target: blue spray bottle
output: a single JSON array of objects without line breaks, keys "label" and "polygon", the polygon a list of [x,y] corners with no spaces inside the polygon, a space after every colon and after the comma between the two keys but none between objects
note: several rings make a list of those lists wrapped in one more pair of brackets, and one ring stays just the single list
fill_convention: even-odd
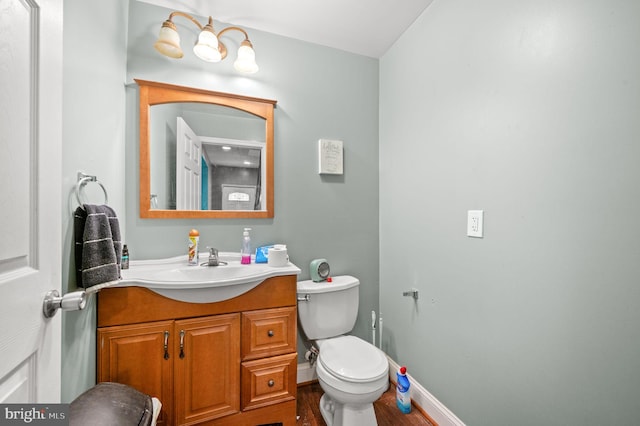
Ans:
[{"label": "blue spray bottle", "polygon": [[409,380],[406,375],[406,367],[402,366],[397,374],[396,402],[398,407],[402,413],[410,413],[411,409],[410,386]]}]

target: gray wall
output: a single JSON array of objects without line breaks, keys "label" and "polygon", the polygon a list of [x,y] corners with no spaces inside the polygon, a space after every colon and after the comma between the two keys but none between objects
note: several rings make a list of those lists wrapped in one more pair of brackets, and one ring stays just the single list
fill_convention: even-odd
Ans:
[{"label": "gray wall", "polygon": [[[640,416],[640,286],[640,220],[640,166],[640,49],[639,1],[577,1],[441,0],[434,2],[380,61],[380,229],[381,263],[380,308],[384,315],[384,347],[393,358],[407,365],[410,373],[463,421],[473,425],[636,425]],[[466,237],[466,211],[472,209],[485,210],[485,236],[481,240]],[[418,303],[401,296],[401,291],[413,286],[421,290]]]},{"label": "gray wall", "polygon": [[[125,79],[128,0],[121,0],[106,2],[95,0],[64,0],[63,56],[63,122],[62,207],[62,286],[63,292],[76,290],[73,256],[73,212],[78,205],[74,191],[78,170],[96,176],[108,191],[109,203],[119,216],[123,232],[125,227],[124,165],[125,139]],[[95,298],[91,297],[85,311],[63,312],[62,373],[62,402],[69,402],[80,393],[95,383]],[[98,185],[89,184],[83,193],[86,197],[85,202],[102,204],[104,196]]]},{"label": "gray wall", "polygon": [[[132,260],[185,254],[188,230],[194,227],[199,229],[203,245],[213,245],[224,251],[239,251],[244,226],[252,227],[253,244],[287,243],[292,261],[302,268],[301,280],[309,278],[308,265],[313,258],[327,257],[334,274],[353,274],[362,280],[359,319],[354,333],[370,339],[369,323],[370,311],[378,308],[378,60],[248,29],[262,70],[252,76],[244,78],[233,71],[231,58],[219,64],[209,64],[196,59],[189,47],[195,34],[189,22],[176,19],[185,49],[185,59],[174,60],[158,55],[152,46],[162,23],[171,11],[135,1],[108,2],[71,0],[65,2],[63,189],[68,198],[63,201],[63,288],[76,289],[71,264],[73,241],[71,212],[76,207],[71,196],[77,169],[97,175],[109,191],[109,203],[116,209]],[[275,115],[275,218],[263,220],[160,220],[139,218],[138,129],[137,93],[133,78],[150,80],[278,100]],[[65,328],[63,339],[63,400],[70,401],[95,382],[95,308],[93,300],[86,311],[64,314]],[[317,140],[321,138],[342,139],[345,147],[345,175],[338,177],[324,177],[317,174]],[[232,52],[240,41],[233,36],[227,45]],[[304,342],[299,339],[300,352],[304,353]],[[95,22],[100,22],[100,31],[95,31]]]}]

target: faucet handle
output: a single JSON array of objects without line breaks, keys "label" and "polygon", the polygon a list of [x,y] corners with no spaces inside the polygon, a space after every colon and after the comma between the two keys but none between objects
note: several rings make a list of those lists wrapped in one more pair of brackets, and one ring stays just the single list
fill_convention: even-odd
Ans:
[{"label": "faucet handle", "polygon": [[216,248],[207,246],[206,247],[209,251],[209,255],[217,257],[218,255],[218,250]]}]

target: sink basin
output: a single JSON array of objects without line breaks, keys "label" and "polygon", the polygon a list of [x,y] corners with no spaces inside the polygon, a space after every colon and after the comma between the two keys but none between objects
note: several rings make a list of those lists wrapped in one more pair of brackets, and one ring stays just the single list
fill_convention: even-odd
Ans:
[{"label": "sink basin", "polygon": [[[206,303],[222,301],[238,296],[252,289],[268,278],[286,275],[298,275],[301,271],[298,267],[291,263],[281,267],[272,267],[265,263],[244,265],[240,263],[240,253],[219,253],[219,260],[228,264],[213,267],[196,265],[187,265],[187,255],[164,259],[131,261],[129,269],[121,270],[122,279],[114,286],[118,287],[131,286],[136,286],[148,288],[161,295],[176,300],[193,303]],[[207,261],[207,255],[201,253],[200,259],[201,263]]]}]

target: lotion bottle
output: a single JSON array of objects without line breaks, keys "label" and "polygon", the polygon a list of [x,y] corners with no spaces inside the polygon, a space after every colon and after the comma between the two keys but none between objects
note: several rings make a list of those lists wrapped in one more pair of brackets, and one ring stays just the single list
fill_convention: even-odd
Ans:
[{"label": "lotion bottle", "polygon": [[199,246],[198,248],[199,240],[199,232],[195,229],[191,229],[189,233],[188,256],[188,265],[198,265],[199,259]]},{"label": "lotion bottle", "polygon": [[251,264],[251,244],[249,232],[252,228],[244,228],[242,244],[241,253],[241,264]]}]

